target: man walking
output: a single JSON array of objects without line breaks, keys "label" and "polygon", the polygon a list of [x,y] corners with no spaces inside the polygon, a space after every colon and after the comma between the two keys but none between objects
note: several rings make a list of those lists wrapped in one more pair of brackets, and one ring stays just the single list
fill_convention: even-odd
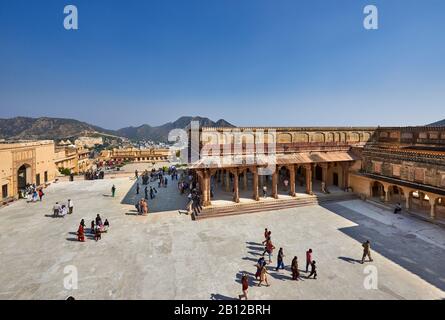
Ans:
[{"label": "man walking", "polygon": [[370,262],[374,261],[373,260],[371,257],[370,246],[370,241],[368,240],[362,244],[363,250],[363,254],[361,262],[363,264],[366,257],[368,257]]},{"label": "man walking", "polygon": [[114,184],[111,189],[112,195],[112,197],[115,197],[116,188]]},{"label": "man walking", "polygon": [[308,272],[308,269],[312,262],[312,249],[308,249],[310,250],[306,251],[306,272]]},{"label": "man walking", "polygon": [[277,256],[277,264],[276,271],[279,271],[280,267],[282,269],[285,269],[284,264],[283,258],[284,258],[283,248],[280,248]]},{"label": "man walking", "polygon": [[139,195],[140,187],[138,182],[136,185],[136,194]]},{"label": "man walking", "polygon": [[69,209],[68,213],[71,214],[73,213],[73,209],[74,205],[72,200],[70,199],[68,199],[68,209]]}]

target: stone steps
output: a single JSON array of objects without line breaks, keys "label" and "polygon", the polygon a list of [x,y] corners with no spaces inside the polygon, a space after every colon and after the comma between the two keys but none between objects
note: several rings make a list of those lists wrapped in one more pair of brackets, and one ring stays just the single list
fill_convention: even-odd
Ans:
[{"label": "stone steps", "polygon": [[322,196],[320,197],[315,195],[301,198],[285,199],[278,199],[270,201],[262,201],[258,202],[241,204],[241,203],[225,206],[204,208],[200,214],[196,216],[192,213],[192,220],[198,220],[219,217],[236,215],[266,211],[286,209],[289,208],[317,205],[322,203],[342,201],[357,199],[357,195],[353,193],[346,193],[348,194],[328,195]]}]

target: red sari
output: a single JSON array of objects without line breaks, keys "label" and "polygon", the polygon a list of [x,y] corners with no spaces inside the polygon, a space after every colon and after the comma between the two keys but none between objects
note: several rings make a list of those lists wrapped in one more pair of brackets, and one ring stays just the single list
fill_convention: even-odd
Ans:
[{"label": "red sari", "polygon": [[78,237],[78,241],[83,242],[85,241],[84,234],[84,227],[81,225],[80,224],[77,232]]}]

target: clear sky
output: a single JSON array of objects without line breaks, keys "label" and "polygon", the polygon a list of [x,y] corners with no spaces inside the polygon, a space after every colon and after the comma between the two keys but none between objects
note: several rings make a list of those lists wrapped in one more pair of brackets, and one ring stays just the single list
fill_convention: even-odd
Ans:
[{"label": "clear sky", "polygon": [[[112,129],[145,123],[158,125],[185,115],[206,116],[214,120],[223,118],[237,125],[294,126],[421,125],[445,118],[445,0],[337,0],[66,0],[0,0],[0,118],[19,116],[44,116],[73,118]],[[76,4],[79,11],[79,31],[66,31],[63,26],[63,7],[68,4]],[[379,8],[379,29],[370,31],[363,28],[363,8],[369,3]]]}]

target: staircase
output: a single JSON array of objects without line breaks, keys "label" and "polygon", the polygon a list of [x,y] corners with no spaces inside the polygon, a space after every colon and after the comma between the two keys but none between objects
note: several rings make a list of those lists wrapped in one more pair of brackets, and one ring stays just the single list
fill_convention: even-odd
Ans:
[{"label": "staircase", "polygon": [[192,220],[199,220],[211,218],[228,216],[260,212],[278,210],[289,208],[308,206],[331,202],[345,201],[348,200],[357,199],[358,195],[351,193],[343,193],[345,194],[328,195],[324,195],[320,197],[315,195],[311,196],[306,196],[301,198],[285,199],[278,199],[270,201],[262,201],[251,203],[241,203],[225,206],[216,206],[204,208],[199,215],[196,216],[192,213]]}]

